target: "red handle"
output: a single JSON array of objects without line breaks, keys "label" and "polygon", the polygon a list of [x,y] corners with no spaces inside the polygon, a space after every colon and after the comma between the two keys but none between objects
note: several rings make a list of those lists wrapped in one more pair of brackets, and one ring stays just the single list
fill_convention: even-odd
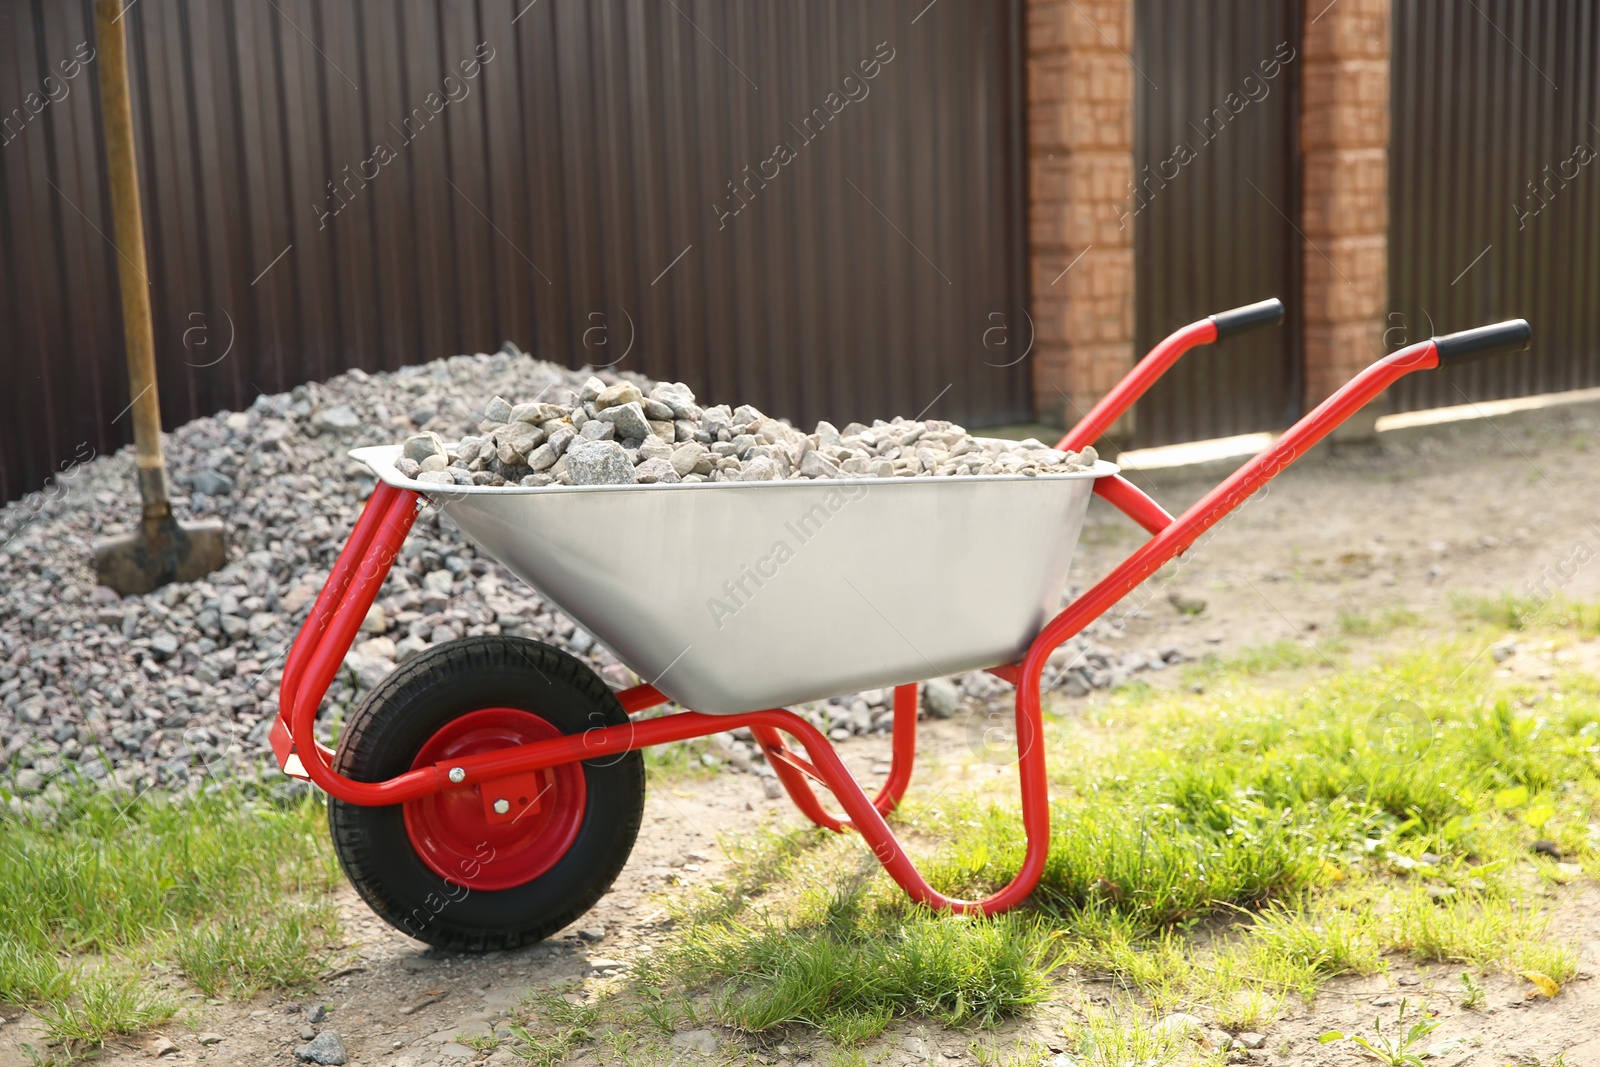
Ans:
[{"label": "red handle", "polygon": [[1059,450],[1078,451],[1095,441],[1119,418],[1187,351],[1254,328],[1281,322],[1284,315],[1283,303],[1275,298],[1217,314],[1190,324],[1173,333],[1156,346],[1111,390],[1090,411],[1056,446]]}]

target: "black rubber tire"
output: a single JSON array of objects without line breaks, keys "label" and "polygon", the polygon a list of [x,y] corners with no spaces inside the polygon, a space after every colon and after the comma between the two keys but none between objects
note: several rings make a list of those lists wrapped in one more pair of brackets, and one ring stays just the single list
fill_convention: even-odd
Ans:
[{"label": "black rubber tire", "polygon": [[[589,910],[613,883],[627,860],[641,823],[646,789],[642,755],[636,750],[581,764],[587,788],[586,807],[576,838],[554,867],[523,885],[498,891],[470,890],[442,879],[418,857],[406,831],[400,805],[370,807],[329,799],[329,822],[335,851],[350,881],[376,914],[405,934],[445,950],[474,952],[517,948],[549,936]],[[567,653],[539,642],[503,636],[481,636],[452,641],[427,650],[402,665],[367,695],[346,725],[335,755],[334,769],[356,781],[380,781],[407,771],[426,740],[454,718],[484,707],[501,706],[534,712],[567,734],[629,721],[614,693],[592,671]]]}]

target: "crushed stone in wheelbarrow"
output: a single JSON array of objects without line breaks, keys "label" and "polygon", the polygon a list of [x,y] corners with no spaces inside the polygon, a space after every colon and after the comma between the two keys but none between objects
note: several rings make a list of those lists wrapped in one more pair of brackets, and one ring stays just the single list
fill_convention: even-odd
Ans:
[{"label": "crushed stone in wheelbarrow", "polygon": [[1098,459],[1092,446],[1077,452],[1058,451],[1034,439],[1018,442],[974,437],[957,424],[939,420],[879,420],[868,426],[854,421],[841,429],[824,420],[809,435],[748,405],[700,407],[691,389],[681,383],[657,383],[646,394],[632,381],[606,382],[591,376],[578,391],[562,388],[558,396],[515,405],[497,395],[487,404],[479,433],[449,445],[430,431],[408,438],[395,468],[405,476],[425,483],[489,486],[655,484],[812,479],[1051,474],[1084,471]]}]

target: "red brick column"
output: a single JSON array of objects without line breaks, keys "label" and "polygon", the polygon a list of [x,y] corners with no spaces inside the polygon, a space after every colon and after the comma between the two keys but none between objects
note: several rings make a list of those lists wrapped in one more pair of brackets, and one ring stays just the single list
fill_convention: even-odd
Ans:
[{"label": "red brick column", "polygon": [[1134,280],[1133,221],[1119,209],[1134,175],[1134,72],[1128,58],[1133,48],[1134,0],[1031,0],[1027,5],[1027,132],[1028,148],[1030,297],[1035,326],[1034,365],[1035,411],[1040,421],[1071,425],[1128,370],[1134,358]]},{"label": "red brick column", "polygon": [[[1304,172],[1303,196],[1306,399],[1308,406],[1319,402],[1382,353],[1387,280],[1390,0],[1306,0],[1301,130]],[[1363,429],[1358,419],[1350,428],[1358,434]]]}]

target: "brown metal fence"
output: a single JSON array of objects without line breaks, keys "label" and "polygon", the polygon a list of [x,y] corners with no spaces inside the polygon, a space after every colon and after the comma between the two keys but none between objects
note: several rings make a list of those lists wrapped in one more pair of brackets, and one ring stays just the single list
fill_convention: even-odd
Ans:
[{"label": "brown metal fence", "polygon": [[1535,327],[1534,349],[1528,354],[1405,379],[1394,392],[1396,409],[1407,410],[1600,385],[1600,202],[1600,8],[1590,0],[1398,0],[1394,7],[1389,343],[1394,346],[1497,319],[1526,316]]},{"label": "brown metal fence", "polygon": [[1294,418],[1300,393],[1299,315],[1300,246],[1293,222],[1299,215],[1298,147],[1301,0],[1218,0],[1200,5],[1183,0],[1136,0],[1136,183],[1128,198],[1136,229],[1136,344],[1141,354],[1176,328],[1210,313],[1273,296],[1283,297],[1292,317],[1281,329],[1256,332],[1186,356],[1137,406],[1135,436],[1139,444],[1157,444],[1280,428]]},{"label": "brown metal fence", "polygon": [[[613,362],[803,421],[923,412],[983,426],[1029,417],[1028,367],[989,363],[984,332],[1019,318],[1024,284],[1018,0],[883,3],[595,0],[142,0],[127,12],[161,386],[168,425],[352,367],[387,368],[514,340],[536,355],[576,365]],[[0,1],[0,374],[6,399],[0,426],[0,499],[32,489],[63,460],[123,443],[128,433],[113,249],[101,151],[89,2]]]}]

